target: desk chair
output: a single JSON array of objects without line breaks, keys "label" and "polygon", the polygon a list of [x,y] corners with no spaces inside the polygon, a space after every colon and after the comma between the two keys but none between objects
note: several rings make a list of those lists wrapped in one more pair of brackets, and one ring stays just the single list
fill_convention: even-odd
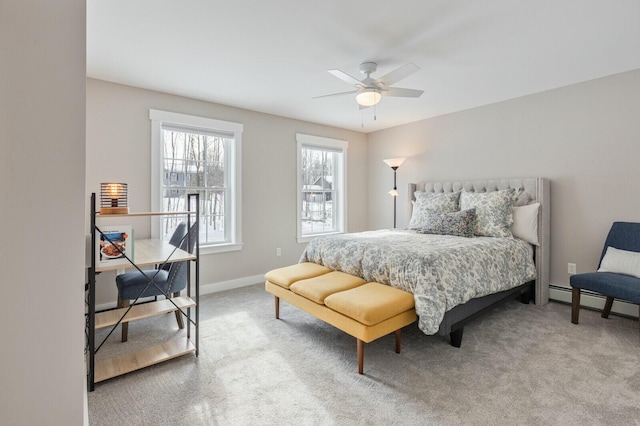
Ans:
[{"label": "desk chair", "polygon": [[[149,297],[163,295],[168,298],[179,296],[181,291],[187,286],[187,261],[160,264],[156,269],[126,273],[116,276],[116,284],[118,291],[118,308],[127,308],[130,304],[130,300],[135,300],[141,297]],[[187,238],[187,227],[186,223],[180,223],[174,232],[169,242],[180,249],[192,253],[195,243],[195,235],[191,235]],[[185,328],[181,311],[175,311],[176,320],[180,329]],[[128,323],[122,323],[122,342],[126,342],[128,337]],[[148,284],[152,280],[153,284]]]},{"label": "desk chair", "polygon": [[614,299],[620,299],[636,304],[640,304],[640,260],[640,253],[636,257],[635,253],[609,253],[605,262],[605,256],[609,247],[630,252],[640,252],[640,228],[640,223],[620,222],[614,222],[606,239],[601,255],[598,269],[606,269],[606,272],[597,272],[578,274],[570,277],[570,284],[572,288],[572,323],[578,324],[581,289],[589,290],[606,296],[605,306],[601,316],[605,319],[609,316]]}]

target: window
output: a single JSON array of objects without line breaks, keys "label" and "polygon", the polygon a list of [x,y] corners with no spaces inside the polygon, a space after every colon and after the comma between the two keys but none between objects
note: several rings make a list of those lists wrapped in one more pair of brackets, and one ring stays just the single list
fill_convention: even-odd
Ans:
[{"label": "window", "polygon": [[298,219],[298,242],[305,242],[318,235],[344,232],[346,225],[345,199],[346,177],[346,159],[348,142],[344,141],[302,134],[297,134],[297,161],[298,177],[297,181],[298,193],[297,213]]},{"label": "window", "polygon": [[[241,249],[240,206],[241,195],[240,176],[241,141],[243,128],[241,124],[150,109],[150,118],[152,122],[152,207],[154,211],[171,212],[187,210],[187,193],[200,193],[200,246],[202,254]],[[163,216],[153,223],[152,237],[168,240],[177,224],[185,218],[177,216]]]}]

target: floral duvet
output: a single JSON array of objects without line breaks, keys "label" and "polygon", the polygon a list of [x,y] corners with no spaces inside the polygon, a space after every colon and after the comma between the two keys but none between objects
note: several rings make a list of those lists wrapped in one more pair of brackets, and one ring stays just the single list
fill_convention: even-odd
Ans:
[{"label": "floral duvet", "polygon": [[536,274],[531,245],[517,238],[476,237],[471,238],[442,235],[421,234],[411,230],[380,230],[365,232],[319,237],[309,243],[300,260],[320,264],[330,268],[361,277],[366,280],[386,284],[414,294],[416,312],[419,317],[418,326],[426,334],[436,334],[445,312],[472,299],[512,288],[534,279]]}]

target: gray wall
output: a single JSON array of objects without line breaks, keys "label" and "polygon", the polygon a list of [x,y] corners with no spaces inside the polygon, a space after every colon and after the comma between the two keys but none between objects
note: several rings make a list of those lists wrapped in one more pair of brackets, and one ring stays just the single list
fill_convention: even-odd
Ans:
[{"label": "gray wall", "polygon": [[[245,125],[243,144],[243,236],[245,247],[243,251],[203,256],[201,280],[203,284],[226,282],[259,275],[270,269],[297,261],[303,246],[295,241],[295,133],[300,132],[349,140],[348,226],[350,232],[391,227],[393,223],[393,201],[387,193],[393,182],[393,173],[381,160],[404,155],[407,159],[398,172],[398,227],[407,226],[407,182],[427,179],[440,180],[543,176],[550,179],[552,197],[551,284],[568,286],[567,262],[577,263],[578,272],[594,271],[606,232],[614,220],[640,221],[640,169],[636,165],[640,150],[640,70],[625,73],[372,133],[368,135],[91,79],[87,80],[87,192],[97,191],[99,182],[118,179],[129,183],[131,210],[149,209],[150,174],[149,170],[150,134],[148,108],[156,108],[240,122]],[[105,284],[99,285],[98,304],[114,301],[113,276],[104,273],[100,278]],[[101,165],[101,158],[111,158],[114,152],[120,153],[117,173]],[[275,257],[275,247],[282,247],[283,257]]]},{"label": "gray wall", "polygon": [[640,70],[629,72],[418,122],[369,134],[369,228],[392,227],[392,200],[386,193],[392,187],[393,172],[381,161],[386,158],[406,156],[408,160],[398,169],[399,193],[399,227],[407,225],[407,182],[426,180],[451,180],[542,176],[551,179],[551,284],[568,285],[567,262],[577,263],[577,273],[595,270],[606,234],[613,221],[640,221]]},{"label": "gray wall", "polygon": [[34,0],[26,1],[0,0],[0,179],[2,183],[0,207],[0,265],[3,300],[0,316],[2,347],[0,351],[0,423],[8,425],[79,425],[86,419],[84,360],[84,259],[85,107],[85,0]]},{"label": "gray wall", "polygon": [[[119,181],[128,183],[130,211],[148,211],[150,207],[150,156],[151,150],[149,108],[195,115],[236,122],[244,124],[242,155],[242,222],[244,247],[241,251],[207,255],[202,255],[200,280],[203,285],[221,283],[262,275],[271,269],[297,262],[305,245],[296,242],[296,132],[304,133],[349,141],[348,153],[347,224],[349,232],[366,230],[368,220],[366,183],[367,175],[367,156],[366,135],[359,133],[196,100],[87,78],[87,200],[90,192],[99,192],[99,182]],[[114,273],[103,273],[98,278],[97,304],[116,302]],[[148,220],[134,223],[136,237],[149,236]],[[116,160],[117,167],[107,167],[105,159]],[[276,257],[276,247],[282,248],[282,257]]]}]

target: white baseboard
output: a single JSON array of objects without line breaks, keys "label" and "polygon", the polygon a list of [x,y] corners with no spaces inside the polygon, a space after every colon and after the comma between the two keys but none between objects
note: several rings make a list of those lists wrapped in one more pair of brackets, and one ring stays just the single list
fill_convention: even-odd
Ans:
[{"label": "white baseboard", "polygon": [[[603,310],[606,298],[599,294],[583,290],[581,296],[580,301],[582,306],[599,310]],[[570,286],[550,284],[550,299],[571,304],[571,294],[572,290]],[[612,313],[615,313],[627,316],[638,317],[639,313],[638,305],[623,301],[615,300],[612,306]]]},{"label": "white baseboard", "polygon": [[[239,288],[264,282],[264,274],[258,275],[225,281],[202,285],[200,287],[200,295],[210,294],[212,293]],[[96,305],[96,312],[117,308],[117,301],[112,302]],[[153,301],[153,296],[148,298],[143,298],[139,299],[139,302]]]},{"label": "white baseboard", "polygon": [[203,285],[200,286],[200,295],[239,288],[256,284],[263,283],[265,279],[264,278],[264,274],[260,274],[262,275],[257,275],[215,283]]}]

